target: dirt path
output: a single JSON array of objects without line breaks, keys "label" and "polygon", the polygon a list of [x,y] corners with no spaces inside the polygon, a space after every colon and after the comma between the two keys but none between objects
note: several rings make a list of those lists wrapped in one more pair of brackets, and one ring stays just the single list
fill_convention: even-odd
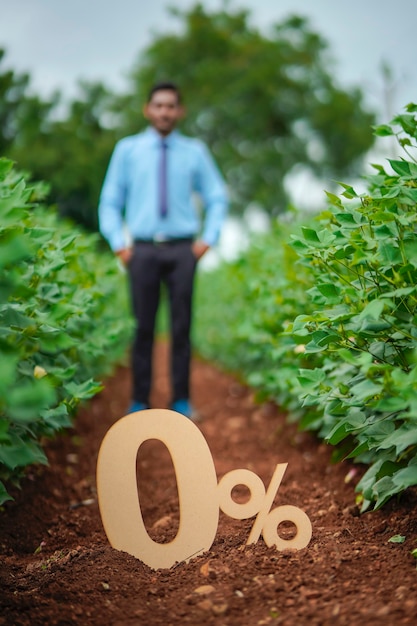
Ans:
[{"label": "dirt path", "polygon": [[[261,538],[256,545],[244,548],[253,520],[235,521],[221,513],[217,535],[209,552],[167,570],[152,570],[134,557],[111,548],[102,527],[95,491],[95,472],[98,449],[109,426],[125,413],[130,391],[128,370],[120,368],[101,394],[80,412],[75,431],[48,447],[49,468],[36,469],[25,481],[22,494],[16,493],[16,503],[8,503],[0,517],[0,625],[165,626],[183,625],[250,626],[271,624],[300,625],[397,625],[417,623],[417,565],[410,553],[417,545],[416,493],[410,493],[376,513],[359,516],[354,504],[354,480],[345,483],[351,464],[331,465],[329,449],[308,434],[298,433],[272,405],[256,406],[251,391],[207,363],[193,362],[193,397],[203,420],[198,424],[212,452],[218,478],[232,469],[247,468],[259,474],[267,486],[276,463],[289,462],[275,504],[297,505],[307,513],[313,525],[313,537],[308,547],[298,552],[282,552],[267,547]],[[147,481],[140,482],[141,505],[150,536],[161,543],[171,539],[178,525],[178,500],[171,462],[162,444],[147,442],[138,459]],[[158,407],[167,406],[166,345],[160,343],[156,355],[157,372],[153,400]],[[393,534],[406,536],[404,543],[389,543]]]}]

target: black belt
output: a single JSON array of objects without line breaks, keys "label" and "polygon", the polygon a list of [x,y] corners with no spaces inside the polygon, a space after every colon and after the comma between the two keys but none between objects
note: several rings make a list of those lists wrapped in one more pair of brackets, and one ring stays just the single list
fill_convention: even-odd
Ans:
[{"label": "black belt", "polygon": [[141,244],[164,245],[173,245],[181,243],[189,243],[189,244],[193,243],[194,239],[193,237],[156,237],[154,238],[138,238],[134,239],[134,244]]}]

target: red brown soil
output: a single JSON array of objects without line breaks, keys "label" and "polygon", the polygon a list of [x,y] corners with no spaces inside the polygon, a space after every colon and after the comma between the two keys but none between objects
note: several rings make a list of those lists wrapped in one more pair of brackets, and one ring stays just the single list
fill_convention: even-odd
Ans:
[{"label": "red brown soil", "polygon": [[[194,360],[192,384],[194,402],[202,418],[198,424],[212,452],[218,478],[232,469],[248,468],[259,474],[267,486],[277,462],[289,464],[274,505],[291,504],[302,508],[312,521],[313,535],[308,547],[295,553],[268,548],[261,537],[255,545],[244,547],[254,519],[239,521],[220,514],[218,532],[210,550],[186,563],[180,563],[170,569],[152,570],[135,557],[110,547],[102,526],[95,489],[95,474],[98,450],[105,433],[114,422],[126,413],[130,392],[129,370],[120,367],[101,393],[79,412],[73,432],[47,445],[50,467],[34,469],[24,482],[23,489],[1,514],[0,624],[18,626],[56,625],[175,626],[184,624],[225,626],[286,625],[397,625],[417,623],[417,569],[411,551],[417,547],[416,493],[408,492],[398,501],[393,501],[381,511],[359,515],[355,505],[354,485],[361,471],[348,483],[345,479],[353,465],[331,463],[331,450],[308,433],[299,433],[272,404],[256,405],[252,391],[206,362]],[[162,444],[148,442],[138,456],[148,479],[140,483],[141,505],[149,534],[156,542],[170,541],[178,525],[178,498],[171,460]],[[167,406],[166,344],[160,343],[156,355],[156,377],[153,406]],[[388,542],[394,534],[406,537],[403,543]]]}]

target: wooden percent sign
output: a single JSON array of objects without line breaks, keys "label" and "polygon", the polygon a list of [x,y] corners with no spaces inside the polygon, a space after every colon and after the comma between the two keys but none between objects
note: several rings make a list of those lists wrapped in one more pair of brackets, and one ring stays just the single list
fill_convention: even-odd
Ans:
[{"label": "wooden percent sign", "polygon": [[[270,510],[288,464],[283,462],[277,465],[267,490],[259,476],[246,469],[237,469],[226,473],[218,483],[212,456],[206,440],[199,429],[191,420],[171,410],[151,409],[137,413],[132,413],[118,420],[109,430],[103,440],[99,453],[97,467],[97,486],[99,507],[105,532],[112,547],[135,556],[153,569],[172,567],[175,563],[186,561],[210,549],[217,531],[220,509],[227,515],[236,519],[246,519],[257,515],[246,544],[256,543],[262,533],[265,543],[270,547],[275,545],[278,550],[299,550],[305,548],[311,539],[312,529],[310,521],[305,512],[295,506],[285,505]],[[176,537],[169,543],[162,544],[151,539],[144,524],[137,487],[136,460],[140,445],[150,439],[160,440],[169,450],[176,475],[180,514],[179,528]],[[296,528],[296,535],[289,539],[282,539],[278,533],[278,525],[283,521],[291,522]],[[232,496],[232,490],[239,485],[245,485],[251,494],[246,503],[237,503]]]}]

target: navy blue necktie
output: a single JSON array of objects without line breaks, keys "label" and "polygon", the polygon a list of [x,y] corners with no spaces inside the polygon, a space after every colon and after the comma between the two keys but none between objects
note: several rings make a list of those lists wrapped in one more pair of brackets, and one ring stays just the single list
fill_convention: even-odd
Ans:
[{"label": "navy blue necktie", "polygon": [[159,204],[160,216],[164,219],[167,215],[168,211],[167,188],[167,151],[168,145],[166,140],[162,138],[160,147],[161,151],[160,159],[159,182]]}]

